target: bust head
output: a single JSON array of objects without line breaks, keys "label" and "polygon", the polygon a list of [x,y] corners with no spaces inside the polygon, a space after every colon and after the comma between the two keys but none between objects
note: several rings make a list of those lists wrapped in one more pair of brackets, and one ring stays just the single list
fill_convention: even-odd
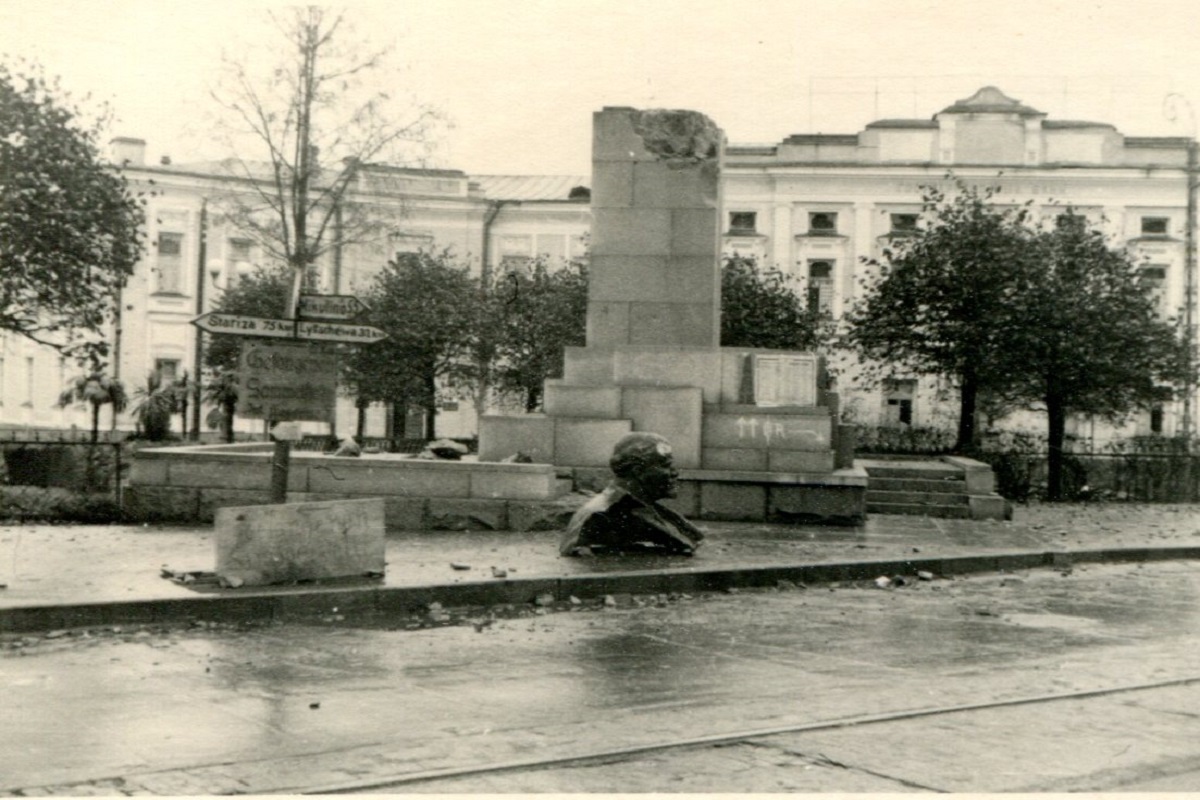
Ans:
[{"label": "bust head", "polygon": [[610,460],[610,466],[620,486],[642,501],[651,502],[675,496],[678,472],[674,465],[672,452],[669,442],[662,436],[651,433],[636,432],[627,435],[617,442]]}]

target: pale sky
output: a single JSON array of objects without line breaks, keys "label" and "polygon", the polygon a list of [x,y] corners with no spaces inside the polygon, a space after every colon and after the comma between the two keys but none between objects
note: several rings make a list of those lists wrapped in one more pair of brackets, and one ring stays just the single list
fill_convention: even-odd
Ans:
[{"label": "pale sky", "polygon": [[[735,143],[772,143],[792,133],[853,133],[881,116],[926,118],[988,83],[1056,118],[1110,122],[1128,135],[1195,135],[1200,109],[1200,5],[1186,0],[989,0],[689,0],[423,0],[349,5],[360,32],[381,44],[393,44],[406,73],[402,89],[447,114],[455,126],[440,135],[433,165],[472,173],[589,174],[591,113],[606,105],[686,108],[708,113]],[[111,102],[118,118],[110,133],[147,139],[149,160],[168,154],[177,162],[223,156],[207,133],[204,114],[223,48],[246,49],[238,40],[254,36],[261,4],[223,0],[36,0],[0,0],[0,54],[33,57],[77,95],[88,93]],[[1180,110],[1171,122],[1163,102],[1173,92],[1186,99]]]}]

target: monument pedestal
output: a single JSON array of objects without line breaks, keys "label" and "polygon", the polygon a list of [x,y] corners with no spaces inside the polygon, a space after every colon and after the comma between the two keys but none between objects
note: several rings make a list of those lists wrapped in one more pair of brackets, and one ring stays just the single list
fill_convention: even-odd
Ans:
[{"label": "monument pedestal", "polygon": [[593,132],[592,243],[589,272],[586,347],[566,347],[563,378],[545,382],[545,415],[485,416],[480,420],[480,460],[501,460],[519,452],[561,468],[588,470],[607,467],[614,443],[631,430],[658,433],[670,440],[685,489],[677,503],[683,514],[713,519],[806,518],[859,522],[865,515],[866,474],[854,472],[838,443],[836,394],[820,390],[826,385],[822,360],[810,353],[720,347],[720,169],[724,136],[711,120],[695,112],[606,108],[595,115]]}]

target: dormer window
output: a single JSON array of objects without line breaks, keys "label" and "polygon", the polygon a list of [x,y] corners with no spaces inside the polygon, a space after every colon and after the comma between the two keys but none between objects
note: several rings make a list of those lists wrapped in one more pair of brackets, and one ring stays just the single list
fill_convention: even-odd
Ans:
[{"label": "dormer window", "polygon": [[729,228],[730,234],[736,235],[741,234],[752,234],[756,232],[756,212],[731,212],[729,216]]},{"label": "dormer window", "polygon": [[818,236],[827,235],[835,235],[838,233],[837,226],[837,213],[833,212],[814,212],[809,214],[809,231],[810,235]]},{"label": "dormer window", "polygon": [[1141,217],[1141,234],[1144,236],[1166,236],[1168,232],[1168,218],[1164,217]]}]

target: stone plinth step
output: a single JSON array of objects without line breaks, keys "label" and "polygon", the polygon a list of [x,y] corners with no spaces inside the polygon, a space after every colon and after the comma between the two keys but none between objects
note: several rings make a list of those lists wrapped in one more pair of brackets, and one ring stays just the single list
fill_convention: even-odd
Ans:
[{"label": "stone plinth step", "polygon": [[965,482],[960,475],[937,480],[905,478],[884,478],[871,474],[869,478],[869,485],[872,490],[899,492],[966,493]]},{"label": "stone plinth step", "polygon": [[867,499],[869,503],[927,505],[961,505],[965,506],[969,504],[969,496],[964,493],[929,492],[885,491],[874,488],[874,483],[868,483]]},{"label": "stone plinth step", "polygon": [[868,514],[882,514],[920,516],[943,518],[969,519],[972,515],[970,507],[966,505],[936,505],[892,503],[877,503],[867,502],[867,510]]},{"label": "stone plinth step", "polygon": [[876,462],[856,460],[856,465],[863,467],[871,478],[897,478],[904,479],[937,480],[963,478],[963,470],[946,464],[942,462],[923,462],[919,461],[905,462]]}]

